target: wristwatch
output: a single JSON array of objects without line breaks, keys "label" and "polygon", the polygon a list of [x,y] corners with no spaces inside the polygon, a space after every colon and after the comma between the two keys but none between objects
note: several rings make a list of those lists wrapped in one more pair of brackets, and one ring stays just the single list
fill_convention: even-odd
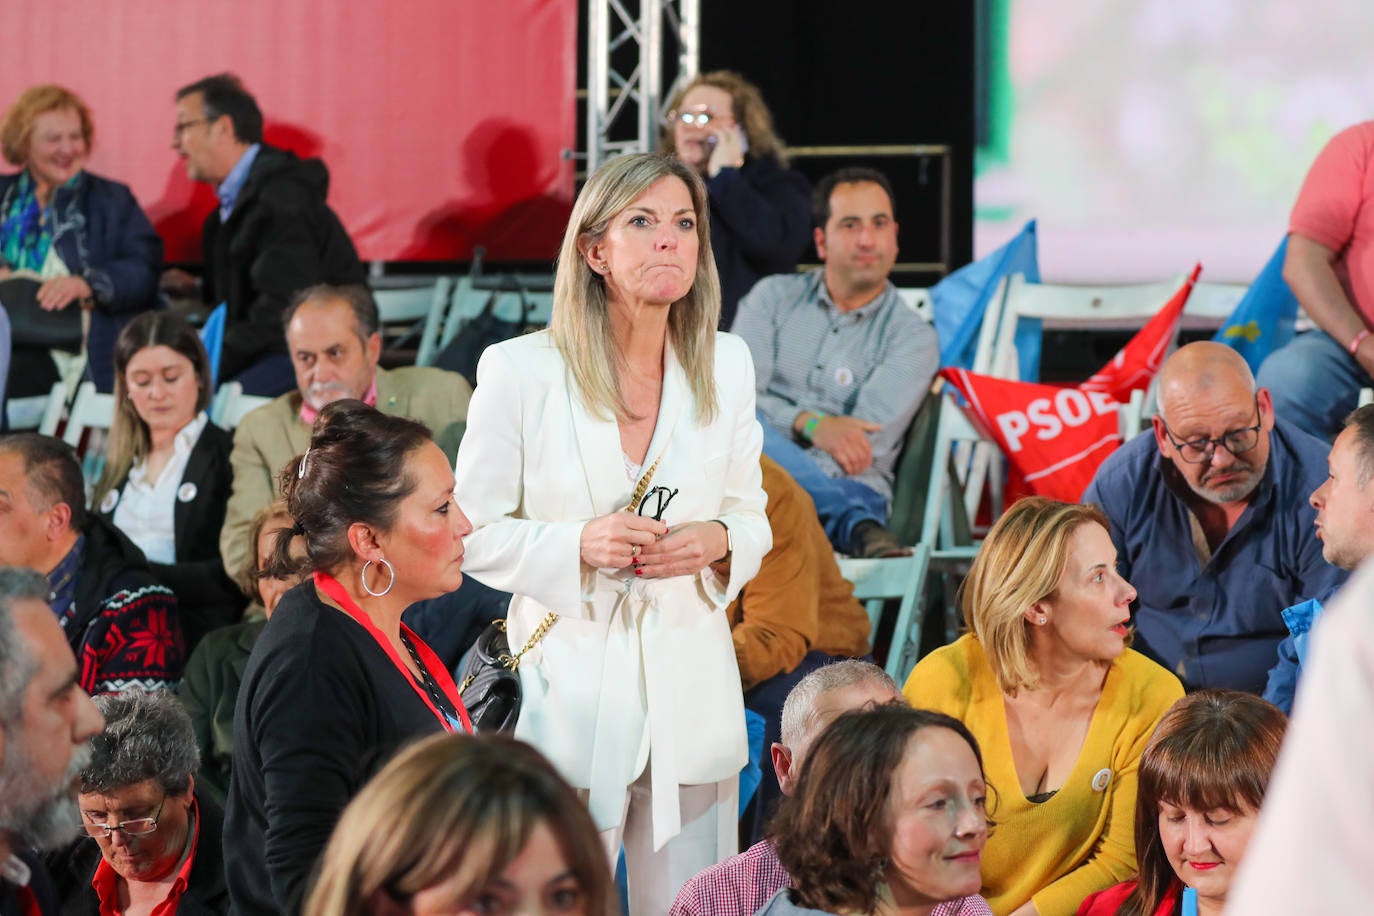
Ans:
[{"label": "wristwatch", "polygon": [[721,564],[729,562],[731,558],[733,549],[732,536],[728,525],[719,519],[711,520],[718,524],[725,530],[727,542],[727,549],[725,555],[714,561],[712,565]]}]

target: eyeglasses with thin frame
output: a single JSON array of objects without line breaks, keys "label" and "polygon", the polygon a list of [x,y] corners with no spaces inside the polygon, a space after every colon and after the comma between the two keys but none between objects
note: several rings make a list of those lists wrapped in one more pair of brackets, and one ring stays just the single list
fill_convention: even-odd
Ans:
[{"label": "eyeglasses with thin frame", "polygon": [[153,816],[128,820],[115,825],[110,825],[103,823],[91,823],[83,821],[82,826],[86,833],[93,838],[107,838],[116,830],[123,832],[126,837],[140,837],[149,835],[156,831],[158,824],[167,797],[164,793],[163,798]]},{"label": "eyeglasses with thin frame", "polygon": [[187,129],[198,124],[209,123],[212,119],[205,117],[190,119],[183,122],[178,122],[174,124],[173,135],[174,139],[179,139],[183,132]]},{"label": "eyeglasses with thin frame", "polygon": [[665,120],[670,125],[674,125],[679,122],[688,126],[694,126],[700,128],[706,127],[717,116],[709,111],[670,111]]},{"label": "eyeglasses with thin frame", "polygon": [[1234,456],[1238,456],[1252,450],[1258,445],[1260,432],[1262,428],[1262,418],[1256,397],[1255,408],[1259,421],[1255,425],[1225,432],[1218,438],[1201,437],[1184,442],[1178,441],[1161,416],[1161,420],[1169,440],[1184,461],[1195,464],[1209,462],[1213,457],[1216,447],[1220,446]]},{"label": "eyeglasses with thin frame", "polygon": [[637,511],[638,516],[649,516],[658,521],[663,521],[662,517],[671,501],[679,493],[678,489],[673,489],[663,486],[655,486],[648,491],[639,504]]}]

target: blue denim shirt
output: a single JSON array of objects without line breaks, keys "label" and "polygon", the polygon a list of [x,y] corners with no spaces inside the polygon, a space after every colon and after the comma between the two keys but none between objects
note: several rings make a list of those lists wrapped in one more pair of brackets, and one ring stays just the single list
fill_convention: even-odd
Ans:
[{"label": "blue denim shirt", "polygon": [[1160,454],[1151,430],[1128,442],[1103,463],[1083,499],[1100,506],[1109,517],[1121,572],[1139,591],[1134,614],[1137,635],[1135,647],[1179,676],[1186,688],[1225,687],[1260,694],[1275,661],[1277,644],[1288,634],[1281,612],[1300,599],[1341,586],[1349,573],[1325,562],[1314,531],[1315,513],[1307,499],[1326,477],[1327,444],[1276,418],[1267,466],[1247,508],[1204,566],[1200,562],[1192,542],[1191,513],[1183,496],[1189,489],[1169,460]]},{"label": "blue denim shirt", "polygon": [[1315,598],[1304,601],[1285,609],[1281,614],[1290,633],[1278,646],[1276,664],[1270,671],[1263,698],[1277,706],[1286,714],[1291,714],[1297,683],[1301,675],[1302,666],[1305,662],[1312,629],[1323,612],[1325,604],[1331,601],[1338,589],[1332,589]]}]

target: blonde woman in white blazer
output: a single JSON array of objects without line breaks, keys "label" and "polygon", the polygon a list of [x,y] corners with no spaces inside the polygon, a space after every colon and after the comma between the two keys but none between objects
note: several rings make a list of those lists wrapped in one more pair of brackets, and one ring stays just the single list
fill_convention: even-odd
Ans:
[{"label": "blonde woman in white blazer", "polygon": [[[550,329],[493,346],[483,356],[456,467],[457,487],[475,530],[466,540],[465,571],[492,587],[512,592],[508,632],[513,648],[525,645],[551,612],[558,616],[519,665],[524,701],[516,734],[545,752],[570,782],[583,789],[612,861],[624,841],[633,915],[666,913],[677,890],[694,873],[735,852],[738,772],[747,755],[741,691],[725,608],[756,571],[771,543],[758,462],[763,433],[755,420],[753,363],[741,339],[718,333],[719,287],[710,247],[706,194],[699,178],[673,158],[636,154],[614,160],[599,169],[579,195],[560,251]],[[641,506],[630,506],[637,486],[650,489]]]}]

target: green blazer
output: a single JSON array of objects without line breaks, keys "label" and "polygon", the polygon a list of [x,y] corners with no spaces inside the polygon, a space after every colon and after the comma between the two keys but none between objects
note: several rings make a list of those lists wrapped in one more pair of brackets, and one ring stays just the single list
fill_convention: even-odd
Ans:
[{"label": "green blazer", "polygon": [[[220,551],[227,572],[234,578],[247,566],[254,547],[247,542],[253,516],[276,497],[276,475],[287,462],[307,449],[311,428],[300,420],[301,396],[297,390],[281,396],[245,416],[235,431],[230,461],[233,469],[233,485],[220,538]],[[436,441],[452,462],[464,431],[472,388],[460,374],[432,368],[410,367],[391,370],[377,368],[377,407],[384,413],[412,418],[428,425]]]}]

